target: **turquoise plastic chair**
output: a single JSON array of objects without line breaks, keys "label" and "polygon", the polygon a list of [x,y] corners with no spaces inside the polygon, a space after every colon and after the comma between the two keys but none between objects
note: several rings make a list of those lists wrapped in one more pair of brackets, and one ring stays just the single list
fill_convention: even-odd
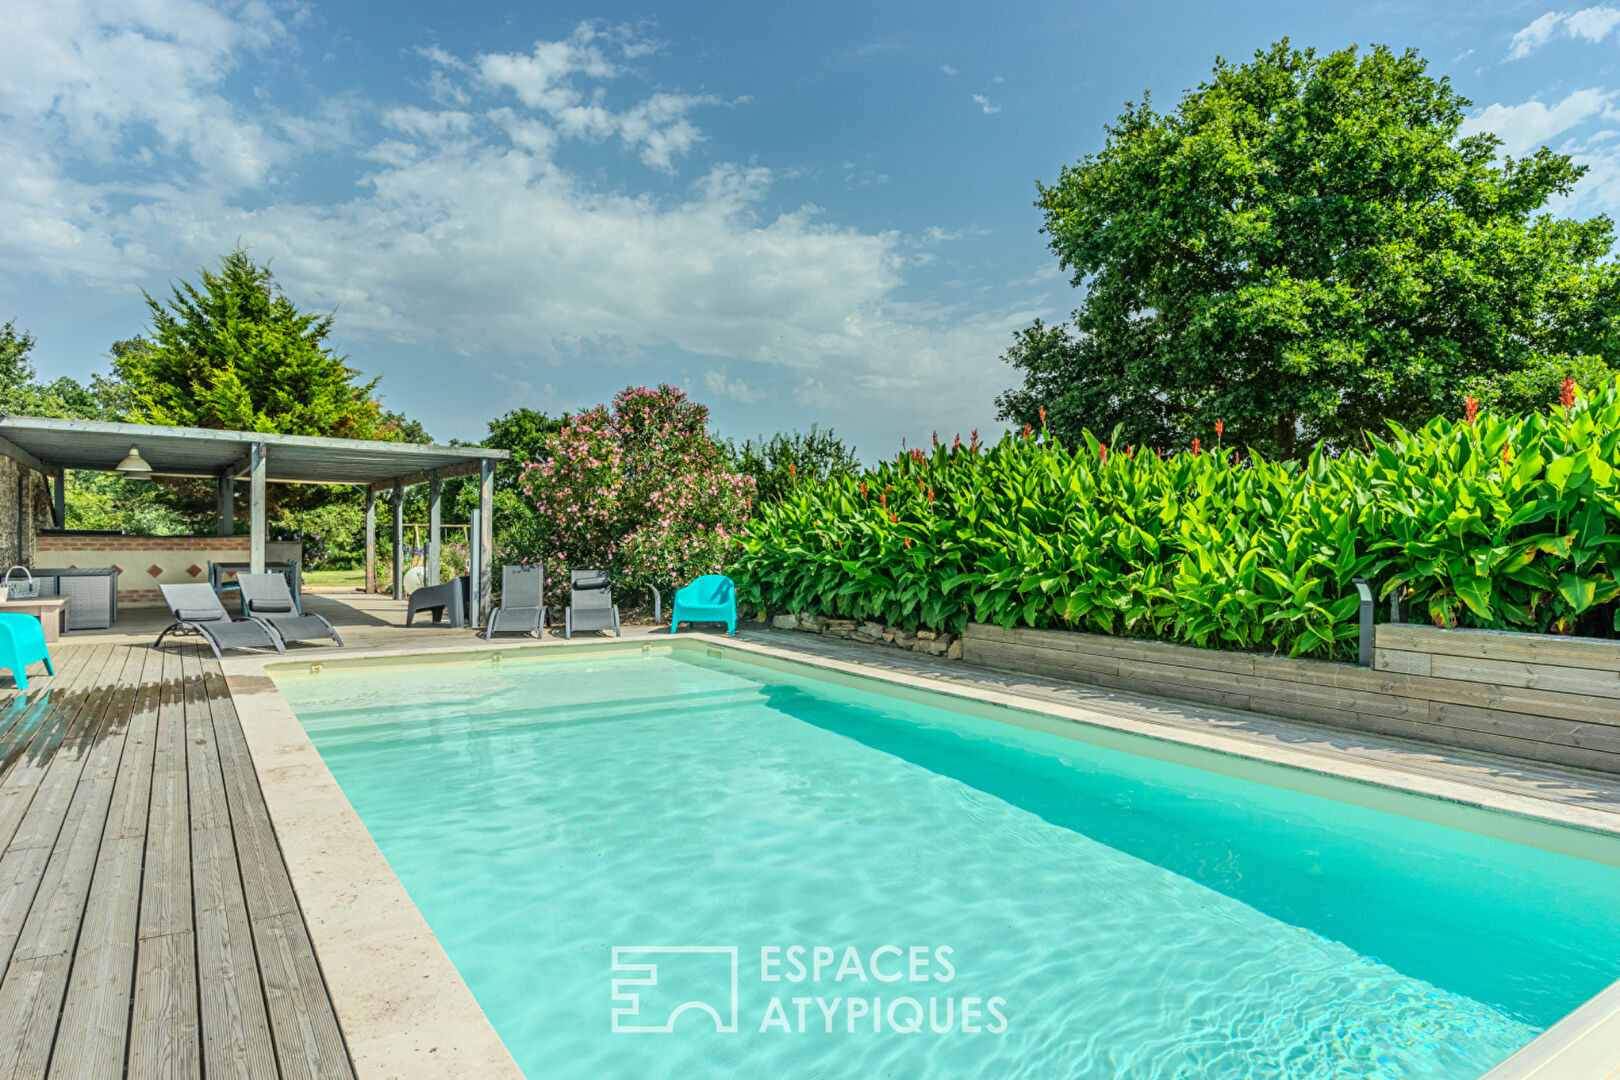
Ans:
[{"label": "turquoise plastic chair", "polygon": [[703,621],[725,622],[730,635],[736,635],[737,614],[734,582],[724,575],[712,574],[703,576],[676,592],[673,601],[671,634],[675,633],[680,621],[698,622]]},{"label": "turquoise plastic chair", "polygon": [[44,662],[48,673],[54,675],[54,671],[45,640],[43,627],[39,620],[29,615],[18,613],[0,613],[0,667],[9,669],[19,690],[26,691],[28,687],[26,669],[29,664],[40,661]]}]

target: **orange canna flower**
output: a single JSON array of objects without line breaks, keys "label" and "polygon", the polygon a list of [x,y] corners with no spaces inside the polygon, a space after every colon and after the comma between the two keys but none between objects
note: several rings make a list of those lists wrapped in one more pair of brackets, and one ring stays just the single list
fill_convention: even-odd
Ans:
[{"label": "orange canna flower", "polygon": [[1574,406],[1576,398],[1576,385],[1572,376],[1566,376],[1562,381],[1560,387],[1560,401],[1566,411]]},{"label": "orange canna flower", "polygon": [[904,545],[908,550],[912,545],[912,539],[909,537],[904,537]]},{"label": "orange canna flower", "polygon": [[1033,429],[1031,425],[1025,424],[1023,431],[1023,436],[1026,440],[1031,436]]},{"label": "orange canna flower", "polygon": [[1106,464],[1108,456],[1108,448],[1106,444],[1099,444],[1099,460],[1101,464]]},{"label": "orange canna flower", "polygon": [[1191,449],[1195,456],[1201,455],[1201,440],[1195,437],[1192,442]]},{"label": "orange canna flower", "polygon": [[1047,412],[1044,406],[1040,406],[1038,412],[1041,425],[1043,429],[1046,427]]},{"label": "orange canna flower", "polygon": [[1471,425],[1474,423],[1479,408],[1479,404],[1476,398],[1472,395],[1465,396],[1465,422]]},{"label": "orange canna flower", "polygon": [[1223,437],[1224,431],[1224,421],[1218,418],[1215,424],[1215,431],[1218,441]]}]

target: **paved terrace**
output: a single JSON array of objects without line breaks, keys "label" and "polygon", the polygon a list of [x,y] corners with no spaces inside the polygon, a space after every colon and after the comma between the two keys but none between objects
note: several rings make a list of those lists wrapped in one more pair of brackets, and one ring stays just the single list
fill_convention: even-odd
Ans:
[{"label": "paved terrace", "polygon": [[[220,666],[206,650],[190,643],[156,652],[148,644],[167,620],[161,612],[128,610],[113,630],[70,632],[55,648],[57,674],[32,680],[30,692],[0,691],[0,1030],[0,1077],[351,1077],[355,1070],[265,803],[243,728]],[[1308,753],[1328,771],[1346,763],[1372,764],[1411,777],[1460,781],[1620,820],[1620,782],[1615,778],[1131,695],[976,669],[967,665],[792,632],[745,631],[744,640],[826,660],[869,665],[892,675],[937,680],[936,685],[1078,707],[1171,732],[1219,733],[1265,757],[1269,748]],[[406,629],[397,601],[353,594],[306,595],[308,605],[337,623],[350,652],[473,646],[472,632],[422,624]],[[294,645],[288,655],[332,654],[329,646]]]}]

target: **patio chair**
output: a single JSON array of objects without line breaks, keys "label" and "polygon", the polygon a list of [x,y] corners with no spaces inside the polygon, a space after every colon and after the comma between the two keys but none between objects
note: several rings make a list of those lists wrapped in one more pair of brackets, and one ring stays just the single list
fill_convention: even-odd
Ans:
[{"label": "patio chair", "polygon": [[603,631],[611,629],[617,636],[622,636],[618,607],[612,603],[608,571],[599,570],[571,570],[571,595],[565,618],[565,638],[570,638],[575,631]]},{"label": "patio chair", "polygon": [[196,633],[203,637],[219,660],[223,649],[260,647],[272,647],[279,653],[285,653],[285,647],[276,633],[263,621],[254,617],[233,620],[222,604],[217,593],[207,584],[158,585],[165,601],[176,621],[160,633],[152,648],[161,647],[164,639],[172,633]]},{"label": "patio chair", "polygon": [[19,613],[0,613],[0,668],[10,669],[18,691],[28,690],[26,669],[30,663],[43,661],[48,674],[55,675],[40,620],[31,615]]},{"label": "patio chair", "polygon": [[300,613],[284,573],[274,572],[262,574],[239,574],[238,578],[244,614],[268,624],[284,642],[330,639],[340,648],[344,644],[329,620],[315,613]]},{"label": "patio chair", "polygon": [[544,574],[542,564],[529,566],[503,566],[501,606],[491,614],[484,636],[487,640],[496,632],[510,632],[533,633],[538,637],[542,637],[546,610],[543,600]]},{"label": "patio chair", "polygon": [[406,626],[411,626],[418,611],[431,611],[433,624],[438,624],[448,609],[451,628],[461,628],[467,625],[466,612],[470,596],[470,575],[463,575],[448,582],[417,589],[410,593],[407,602]]},{"label": "patio chair", "polygon": [[712,574],[703,576],[676,592],[672,604],[671,634],[675,633],[680,622],[716,621],[726,623],[729,635],[735,636],[737,617],[735,584],[725,575]]}]

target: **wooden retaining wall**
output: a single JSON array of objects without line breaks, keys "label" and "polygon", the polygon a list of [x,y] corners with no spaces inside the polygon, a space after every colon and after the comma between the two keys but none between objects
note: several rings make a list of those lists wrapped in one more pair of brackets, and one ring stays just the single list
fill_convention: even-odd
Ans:
[{"label": "wooden retaining wall", "polygon": [[1219,650],[1078,633],[969,624],[963,636],[965,661],[990,668],[1042,676],[1497,753],[1620,774],[1620,642],[1390,624],[1376,627],[1374,667]]}]

